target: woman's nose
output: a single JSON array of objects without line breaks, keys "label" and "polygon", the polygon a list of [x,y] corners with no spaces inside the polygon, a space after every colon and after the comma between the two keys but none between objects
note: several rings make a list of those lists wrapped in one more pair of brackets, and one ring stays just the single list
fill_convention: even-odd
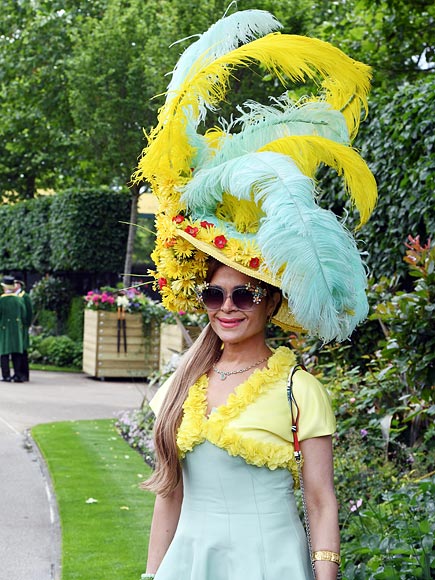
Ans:
[{"label": "woman's nose", "polygon": [[232,293],[227,293],[225,297],[221,308],[224,312],[228,312],[237,309],[232,300]]}]

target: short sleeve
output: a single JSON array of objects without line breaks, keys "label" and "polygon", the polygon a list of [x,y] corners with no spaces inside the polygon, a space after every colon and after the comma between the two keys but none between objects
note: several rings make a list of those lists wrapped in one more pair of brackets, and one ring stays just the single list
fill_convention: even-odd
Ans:
[{"label": "short sleeve", "polygon": [[157,417],[159,415],[160,409],[173,381],[174,374],[172,374],[163,384],[157,391],[149,403],[150,406]]},{"label": "short sleeve", "polygon": [[294,374],[293,383],[293,391],[296,402],[299,408],[299,428],[298,432],[300,441],[314,437],[318,437],[334,433],[336,429],[336,423],[330,400],[327,392],[325,388],[316,378],[306,371],[299,370]]}]

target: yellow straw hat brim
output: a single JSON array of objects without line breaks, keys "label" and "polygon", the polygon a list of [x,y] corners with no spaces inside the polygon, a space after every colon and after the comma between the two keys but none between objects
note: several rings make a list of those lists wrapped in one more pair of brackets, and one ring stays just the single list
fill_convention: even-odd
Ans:
[{"label": "yellow straw hat brim", "polygon": [[[247,276],[264,282],[275,287],[280,288],[280,279],[272,276],[267,272],[252,269],[232,260],[227,256],[218,248],[210,243],[198,239],[182,230],[177,230],[176,234],[190,243],[197,249],[214,258],[223,264],[246,275]],[[288,307],[287,300],[283,299],[280,309],[272,319],[273,323],[279,326],[284,330],[292,331],[300,333],[306,331],[297,323]]]}]

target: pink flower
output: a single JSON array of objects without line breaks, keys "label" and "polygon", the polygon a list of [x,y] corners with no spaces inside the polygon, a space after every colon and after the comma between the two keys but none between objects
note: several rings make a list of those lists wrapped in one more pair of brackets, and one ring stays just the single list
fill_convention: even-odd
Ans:
[{"label": "pink flower", "polygon": [[112,305],[113,303],[114,305],[115,300],[116,299],[112,296],[110,294],[107,298],[107,302]]},{"label": "pink flower", "polygon": [[350,403],[355,403],[356,399],[355,397],[352,397],[349,399]]},{"label": "pink flower", "polygon": [[356,501],[356,502],[352,500],[350,502],[350,511],[353,512],[357,511],[362,505],[363,501],[361,498]]},{"label": "pink flower", "polygon": [[92,297],[92,301],[95,303],[98,303],[100,300],[100,296],[97,294],[96,294]]},{"label": "pink flower", "polygon": [[104,303],[108,301],[108,294],[105,292],[103,292],[101,296],[101,302]]}]

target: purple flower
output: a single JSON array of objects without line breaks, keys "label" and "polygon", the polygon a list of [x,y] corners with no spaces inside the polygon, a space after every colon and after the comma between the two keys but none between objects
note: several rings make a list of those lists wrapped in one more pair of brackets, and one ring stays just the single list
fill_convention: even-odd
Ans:
[{"label": "purple flower", "polygon": [[360,432],[361,437],[363,438],[367,436],[368,435],[368,431],[365,429],[361,429]]}]

